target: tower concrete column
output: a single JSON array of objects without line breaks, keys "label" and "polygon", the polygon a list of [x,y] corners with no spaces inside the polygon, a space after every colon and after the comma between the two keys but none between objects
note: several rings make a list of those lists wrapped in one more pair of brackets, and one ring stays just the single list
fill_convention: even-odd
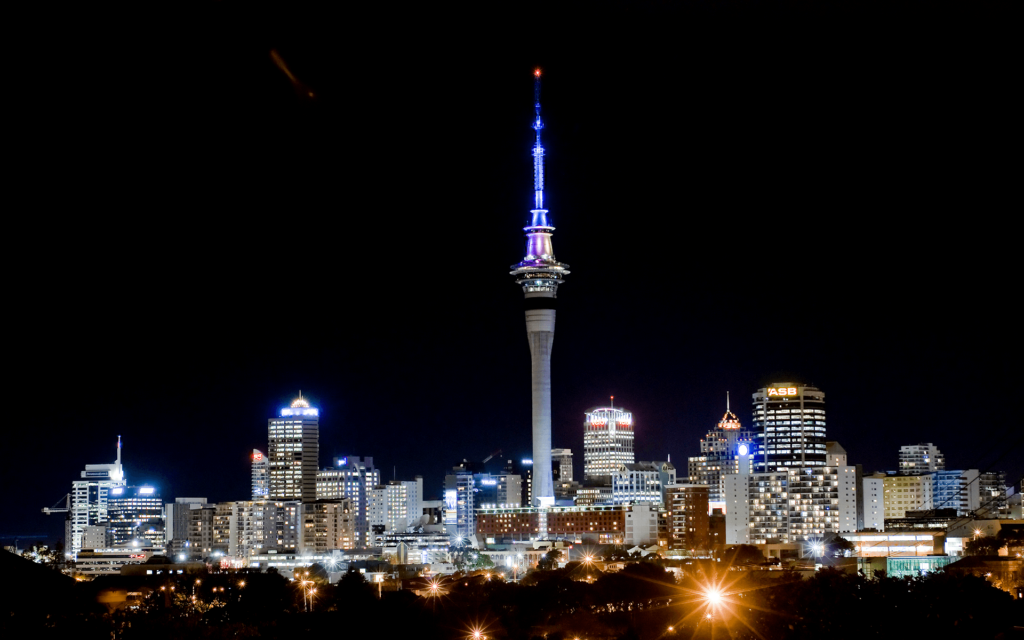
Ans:
[{"label": "tower concrete column", "polygon": [[[547,507],[554,505],[554,497],[551,456],[551,395],[550,362],[554,335],[555,309],[528,309],[525,314],[532,361],[532,424],[534,484],[533,491],[535,506]],[[532,301],[554,303],[554,298],[537,296]]]}]

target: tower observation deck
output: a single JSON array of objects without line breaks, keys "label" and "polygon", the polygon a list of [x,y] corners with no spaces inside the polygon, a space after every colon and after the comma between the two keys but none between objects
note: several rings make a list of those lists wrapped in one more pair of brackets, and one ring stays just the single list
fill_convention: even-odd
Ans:
[{"label": "tower observation deck", "polygon": [[552,244],[553,227],[544,204],[544,148],[541,141],[541,131],[544,126],[541,116],[540,91],[541,74],[539,68],[535,73],[535,117],[533,125],[536,135],[533,149],[534,167],[534,201],[528,224],[524,229],[526,237],[526,254],[521,262],[511,266],[511,274],[523,288],[525,295],[525,314],[532,361],[532,423],[534,475],[533,488],[534,506],[545,507],[554,506],[554,496],[551,460],[551,405],[550,360],[554,331],[557,288],[569,272],[568,265],[555,260]]}]

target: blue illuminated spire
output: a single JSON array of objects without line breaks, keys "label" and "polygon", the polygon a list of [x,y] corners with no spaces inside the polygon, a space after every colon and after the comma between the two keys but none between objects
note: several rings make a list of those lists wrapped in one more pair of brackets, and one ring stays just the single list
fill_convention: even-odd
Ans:
[{"label": "blue illuminated spire", "polygon": [[538,68],[534,71],[535,81],[535,118],[532,126],[536,133],[533,149],[534,167],[534,183],[535,199],[528,225],[524,229],[527,239],[526,254],[522,262],[512,266],[511,274],[516,276],[518,284],[522,285],[527,294],[545,293],[553,297],[564,276],[569,272],[566,264],[558,262],[555,258],[551,240],[554,229],[548,217],[548,211],[544,206],[544,157],[545,151],[541,139],[541,130],[545,127],[541,115],[540,93],[541,81],[541,72]]},{"label": "blue illuminated spire", "polygon": [[532,212],[531,226],[549,226],[546,217],[547,212],[544,208],[544,148],[541,141],[541,131],[544,126],[541,115],[540,93],[541,89],[541,73],[539,69],[534,71],[535,78],[535,118],[533,126],[536,133],[535,145],[533,149],[534,163],[534,179],[535,199],[534,208]]}]

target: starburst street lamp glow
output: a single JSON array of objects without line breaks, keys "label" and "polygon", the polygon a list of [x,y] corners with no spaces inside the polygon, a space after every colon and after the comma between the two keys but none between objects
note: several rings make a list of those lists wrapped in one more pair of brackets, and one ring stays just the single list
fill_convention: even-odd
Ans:
[{"label": "starburst street lamp glow", "polygon": [[713,587],[706,590],[705,595],[706,600],[710,607],[717,607],[722,601],[722,594],[720,590]]}]

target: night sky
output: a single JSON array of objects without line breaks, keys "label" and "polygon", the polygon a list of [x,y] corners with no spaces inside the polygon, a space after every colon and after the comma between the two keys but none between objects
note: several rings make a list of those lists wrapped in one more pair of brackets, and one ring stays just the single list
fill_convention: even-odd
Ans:
[{"label": "night sky", "polygon": [[[502,450],[505,458],[530,456],[530,363],[520,289],[507,272],[522,256],[531,197],[532,69],[543,68],[547,192],[556,254],[572,271],[561,288],[553,357],[553,446],[572,448],[581,475],[583,412],[609,400],[635,413],[637,459],[671,459],[680,469],[724,412],[726,391],[741,422],[750,424],[750,394],[770,381],[803,381],[825,391],[829,432],[866,471],[896,469],[899,446],[931,440],[947,455],[947,468],[1000,468],[1016,483],[1024,471],[1016,396],[1020,385],[1020,246],[1010,223],[1019,209],[1020,116],[1007,30],[996,15],[942,13],[875,16],[794,6],[777,10],[708,3],[684,11],[653,4],[625,10],[598,3],[530,17],[531,5],[497,5],[487,12],[386,9],[326,15],[216,2],[147,30],[101,28],[40,44],[29,82],[17,98],[9,194],[20,190],[19,226],[7,230],[7,383],[13,416],[5,437],[3,534],[62,536],[62,518],[39,513],[65,495],[86,463],[111,463],[121,434],[129,483],[156,483],[164,497],[205,496],[214,502],[249,498],[249,452],[266,448],[267,420],[301,391],[321,412],[321,467],[338,455],[372,455],[386,479],[424,475],[426,498],[437,498],[446,468]],[[274,50],[299,83],[275,64]]]}]

